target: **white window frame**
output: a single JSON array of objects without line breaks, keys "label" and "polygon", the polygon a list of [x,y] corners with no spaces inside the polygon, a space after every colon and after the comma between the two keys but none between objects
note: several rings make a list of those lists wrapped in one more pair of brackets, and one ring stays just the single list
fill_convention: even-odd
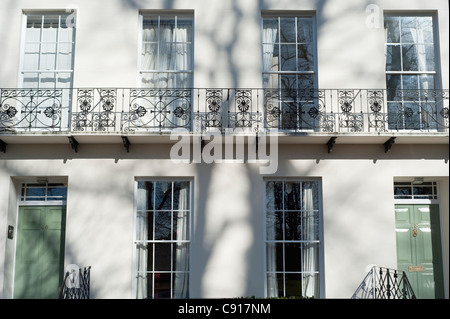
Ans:
[{"label": "white window frame", "polygon": [[[268,298],[268,274],[269,272],[267,268],[267,245],[270,243],[303,243],[306,241],[300,240],[267,240],[267,216],[268,212],[267,205],[267,184],[270,182],[282,182],[283,184],[289,182],[297,182],[301,183],[306,182],[317,182],[318,210],[318,232],[319,240],[317,241],[318,245],[318,260],[319,290],[320,298],[325,298],[325,286],[324,255],[324,247],[323,224],[323,206],[322,183],[322,179],[310,178],[279,177],[275,178],[268,178],[264,180],[264,197],[263,195],[265,209],[263,229],[264,239],[264,295]],[[285,260],[283,257],[283,265],[285,264]],[[283,269],[283,275],[287,272]],[[302,271],[298,272],[302,274]]]},{"label": "white window frame", "polygon": [[[187,261],[189,265],[187,273],[189,284],[188,293],[188,299],[191,295],[191,265],[192,247],[191,243],[192,239],[193,202],[194,198],[193,186],[194,184],[192,178],[187,178],[183,177],[177,178],[176,177],[170,178],[165,177],[155,178],[136,178],[135,182],[134,211],[133,247],[133,269],[132,292],[132,298],[138,298],[137,292],[138,282],[138,263],[137,244],[142,243],[161,243],[172,244],[181,243],[189,245],[188,257]],[[189,238],[186,240],[137,240],[138,214],[138,182],[170,182],[174,183],[181,182],[189,182],[189,207],[188,211],[189,215],[189,221],[188,228]],[[164,273],[170,273],[171,277],[177,271],[171,270]],[[143,271],[141,272],[154,273],[160,272],[156,270],[150,271]],[[171,281],[171,295],[173,290],[172,283],[172,278]],[[173,265],[173,259],[171,256],[171,265]],[[154,292],[154,287],[152,287],[152,295]],[[153,296],[148,296],[146,297],[150,298]],[[153,263],[155,259],[153,256]],[[173,190],[171,195],[173,196]],[[170,211],[173,213],[174,210]],[[171,296],[172,300],[173,296]]]}]

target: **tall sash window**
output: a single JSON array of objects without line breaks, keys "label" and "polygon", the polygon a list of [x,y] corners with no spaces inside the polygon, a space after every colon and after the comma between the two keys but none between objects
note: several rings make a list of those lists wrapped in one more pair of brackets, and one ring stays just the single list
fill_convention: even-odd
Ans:
[{"label": "tall sash window", "polygon": [[139,72],[141,89],[132,94],[133,102],[132,109],[139,118],[135,124],[142,129],[159,130],[178,128],[190,128],[191,126],[193,74],[193,14],[146,14],[141,16],[142,30],[140,54],[140,67]]},{"label": "tall sash window", "polygon": [[424,15],[411,16],[407,15],[386,15],[384,20],[386,48],[386,76],[388,107],[388,118],[389,128],[395,130],[411,129],[415,130],[428,129],[437,129],[436,125],[437,107],[434,91],[437,87],[437,58],[435,51],[434,21],[432,16]]},{"label": "tall sash window", "polygon": [[[25,15],[25,26],[22,63],[20,75],[23,89],[33,89],[36,93],[21,94],[25,97],[23,102],[25,110],[21,113],[36,114],[33,120],[28,119],[20,124],[29,128],[35,127],[40,128],[45,127],[67,129],[69,122],[69,112],[71,100],[71,89],[73,85],[74,52],[75,38],[75,23],[73,15],[68,13],[60,14],[30,14]],[[28,101],[33,97],[31,105]]]},{"label": "tall sash window", "polygon": [[320,247],[321,243],[320,236],[320,226],[319,181],[268,181],[266,185],[266,263],[267,297],[320,297]]},{"label": "tall sash window", "polygon": [[166,298],[189,298],[189,257],[190,235],[190,181],[137,181],[135,246],[136,252],[136,297],[153,299]]},{"label": "tall sash window", "polygon": [[263,16],[262,24],[263,86],[265,90],[266,108],[274,108],[266,111],[277,116],[266,118],[268,127],[287,130],[304,129],[313,129],[312,119],[308,116],[304,116],[311,108],[315,107],[314,100],[316,85],[316,37],[313,17],[303,16],[296,17],[288,16]]}]

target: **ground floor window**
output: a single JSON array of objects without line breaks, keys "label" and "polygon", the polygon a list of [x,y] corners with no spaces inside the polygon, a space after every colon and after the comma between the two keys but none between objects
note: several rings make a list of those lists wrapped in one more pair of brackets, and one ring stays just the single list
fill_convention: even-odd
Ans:
[{"label": "ground floor window", "polygon": [[320,297],[320,247],[321,243],[320,236],[320,214],[319,181],[292,181],[267,181],[266,186],[266,263],[267,297]]},{"label": "ground floor window", "polygon": [[136,196],[136,221],[135,238],[136,260],[136,298],[189,298],[189,258],[190,236],[190,218],[191,214],[190,201],[190,181],[169,181],[164,180],[160,181],[138,181]]}]

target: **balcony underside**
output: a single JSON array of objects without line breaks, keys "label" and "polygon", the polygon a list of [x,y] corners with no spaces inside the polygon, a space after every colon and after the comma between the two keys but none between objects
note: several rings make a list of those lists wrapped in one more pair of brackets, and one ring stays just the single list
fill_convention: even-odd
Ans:
[{"label": "balcony underside", "polygon": [[[335,144],[382,144],[392,138],[395,138],[395,144],[449,144],[449,133],[419,134],[406,133],[366,134],[336,133],[334,134],[312,133],[300,134],[285,134],[279,132],[272,135],[269,133],[264,135],[268,137],[277,135],[279,144],[325,144],[329,142],[331,138],[335,138]],[[109,134],[86,134],[52,133],[48,134],[0,134],[0,139],[8,144],[65,144],[69,143],[69,137],[73,137],[79,144],[110,144],[123,143],[123,139],[124,135],[111,133]],[[172,135],[168,133],[166,134],[140,134],[126,135],[127,138],[131,144],[175,144],[182,136],[197,137],[210,140],[215,135],[206,133],[197,134],[195,133],[182,133]],[[240,135],[228,135],[235,137],[235,141]],[[257,136],[253,134],[251,136]]]}]

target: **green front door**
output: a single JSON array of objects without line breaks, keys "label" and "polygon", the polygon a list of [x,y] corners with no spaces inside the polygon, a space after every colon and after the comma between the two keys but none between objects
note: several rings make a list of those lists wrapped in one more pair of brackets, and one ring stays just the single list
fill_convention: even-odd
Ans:
[{"label": "green front door", "polygon": [[22,206],[19,210],[19,215],[17,241],[14,282],[14,298],[41,299],[54,298],[58,298],[59,290],[62,282],[64,263],[65,213],[65,207],[61,206]]},{"label": "green front door", "polygon": [[442,259],[439,214],[439,205],[429,204],[431,205],[395,205],[396,221],[397,249],[397,257],[398,269],[405,272],[412,286],[417,298],[425,299],[444,298]]}]

